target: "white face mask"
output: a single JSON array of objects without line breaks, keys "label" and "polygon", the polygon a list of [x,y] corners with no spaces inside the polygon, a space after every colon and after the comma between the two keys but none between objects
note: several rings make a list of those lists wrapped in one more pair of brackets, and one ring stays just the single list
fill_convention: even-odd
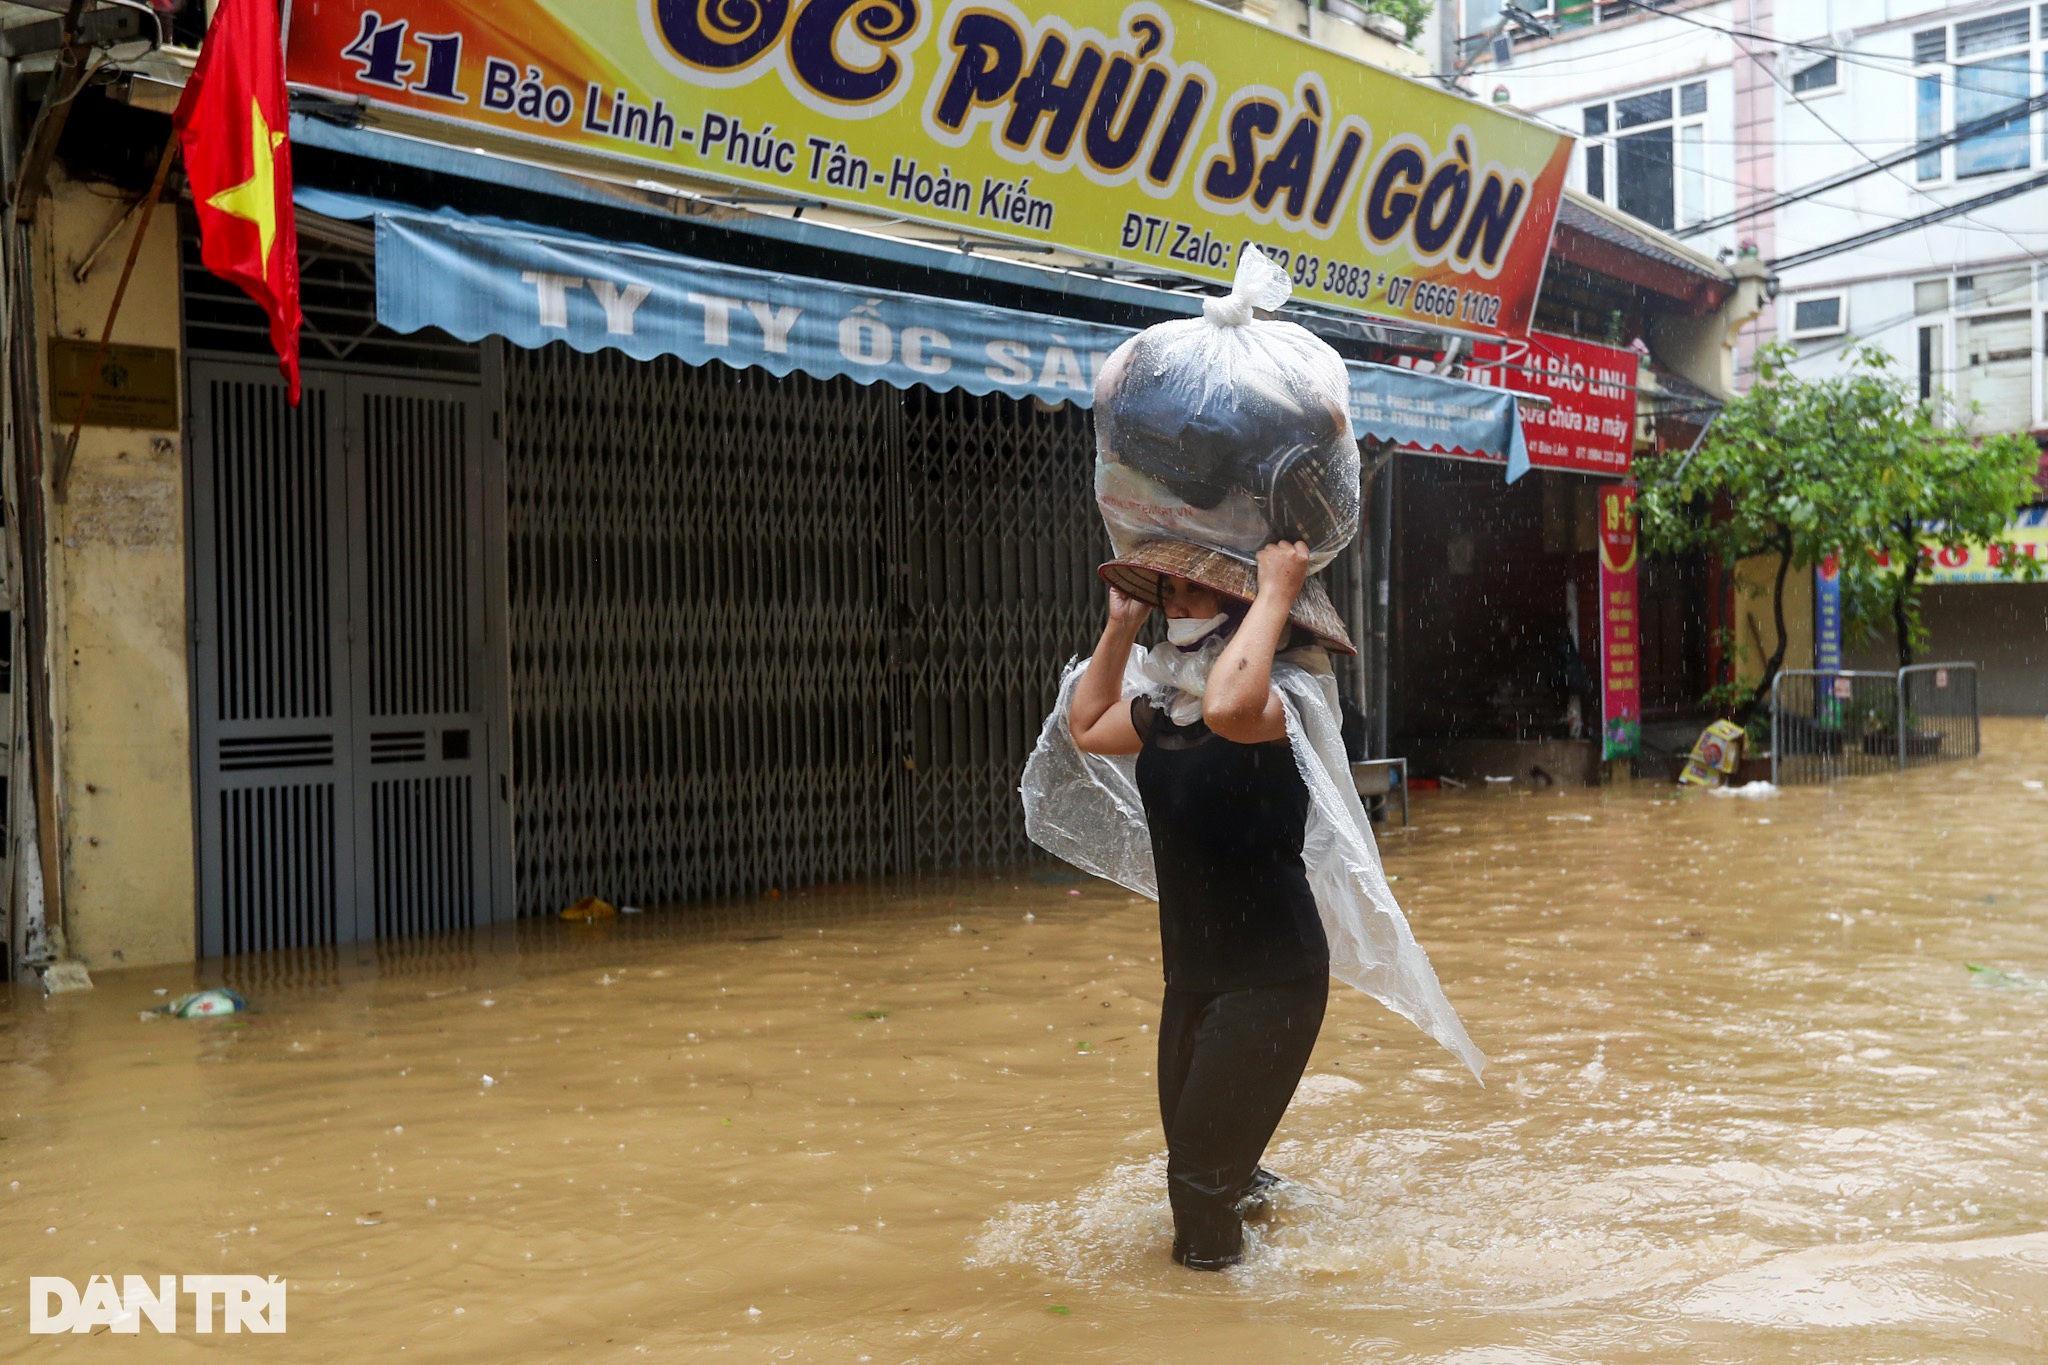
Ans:
[{"label": "white face mask", "polygon": [[1205,619],[1185,618],[1168,618],[1166,628],[1169,642],[1178,648],[1190,648],[1198,644],[1229,620],[1228,614],[1220,613]]}]

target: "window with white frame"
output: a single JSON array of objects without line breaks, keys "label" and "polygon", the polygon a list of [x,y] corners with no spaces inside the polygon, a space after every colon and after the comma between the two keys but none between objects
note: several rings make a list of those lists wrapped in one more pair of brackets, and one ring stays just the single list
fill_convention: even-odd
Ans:
[{"label": "window with white frame", "polygon": [[1791,302],[1791,334],[1796,340],[1838,335],[1847,331],[1847,302],[1844,293],[1809,295]]},{"label": "window with white frame", "polygon": [[1946,396],[1956,404],[1959,418],[1979,433],[2021,431],[2048,427],[2048,359],[2044,354],[2044,339],[2048,339],[2048,266],[2020,263],[1918,281],[1914,289],[1919,394],[1924,398]]},{"label": "window with white frame", "polygon": [[1708,99],[1706,82],[1694,82],[1582,107],[1582,172],[1585,192],[1663,230],[1706,218],[1705,132]]},{"label": "window with white frame", "polygon": [[[2030,168],[2036,155],[2027,106],[2034,90],[2034,73],[2048,66],[2048,6],[2026,6],[1996,12],[1914,32],[1912,42],[1915,65],[1915,130],[1918,141],[1935,140],[1961,127],[1976,125],[1981,130],[1951,147],[1923,152],[1915,161],[1915,178],[1922,182],[1968,178]],[[2048,145],[2038,153],[2048,163]]]},{"label": "window with white frame", "polygon": [[1836,57],[1828,56],[1797,67],[1792,74],[1791,89],[1794,96],[1801,98],[1837,92],[1841,89],[1841,65]]}]

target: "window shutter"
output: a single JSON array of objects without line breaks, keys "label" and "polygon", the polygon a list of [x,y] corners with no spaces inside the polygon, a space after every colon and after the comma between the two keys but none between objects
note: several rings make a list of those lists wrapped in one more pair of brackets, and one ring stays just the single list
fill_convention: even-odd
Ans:
[{"label": "window shutter", "polygon": [[2030,15],[2026,10],[2020,9],[1959,23],[1955,27],[1955,54],[1958,59],[2026,44],[2030,36]]},{"label": "window shutter", "polygon": [[1980,406],[1971,422],[1972,429],[1985,433],[2027,430],[2032,422],[2033,315],[2026,311],[1960,320],[1956,383],[1958,400],[1967,408],[1973,402]]}]

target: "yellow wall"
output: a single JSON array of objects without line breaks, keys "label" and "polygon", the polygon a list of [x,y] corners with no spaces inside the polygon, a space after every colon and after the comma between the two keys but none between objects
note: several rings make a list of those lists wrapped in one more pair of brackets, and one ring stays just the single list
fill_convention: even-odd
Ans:
[{"label": "yellow wall", "polygon": [[1366,64],[1419,78],[1427,76],[1431,65],[1421,52],[1396,40],[1310,6],[1303,6],[1305,11],[1301,30],[1312,41]]},{"label": "yellow wall", "polygon": [[[45,497],[49,516],[50,647],[64,941],[69,954],[95,970],[193,959],[195,879],[186,621],[187,604],[182,432],[85,427],[63,504]],[[133,201],[105,186],[77,184],[53,175],[52,190],[40,206],[35,237],[43,336],[37,343],[48,396],[47,337],[99,338],[132,234],[126,230],[105,250],[82,286],[72,271]],[[178,347],[180,295],[175,207],[166,203],[154,217],[112,340],[118,344]],[[51,426],[51,464],[70,431]]]},{"label": "yellow wall", "polygon": [[[1737,567],[1734,628],[1737,634],[1737,682],[1746,687],[1753,687],[1760,677],[1776,640],[1771,596],[1779,559],[1774,555],[1743,560]],[[1793,570],[1787,576],[1785,599],[1786,652],[1782,667],[1789,669],[1811,669],[1814,665],[1812,570]]]},{"label": "yellow wall", "polygon": [[1662,363],[1709,392],[1725,396],[1735,391],[1735,340],[1742,326],[1762,312],[1767,300],[1768,271],[1756,257],[1743,257],[1732,264],[1737,286],[1716,312],[1694,316],[1673,312],[1649,320],[1647,327],[1654,352]]}]

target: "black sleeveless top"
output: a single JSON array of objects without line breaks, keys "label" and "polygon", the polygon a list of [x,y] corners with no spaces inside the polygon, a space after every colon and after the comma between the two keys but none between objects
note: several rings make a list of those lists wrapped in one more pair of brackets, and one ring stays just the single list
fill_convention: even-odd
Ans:
[{"label": "black sleeveless top", "polygon": [[1183,728],[1142,698],[1132,701],[1132,720],[1144,743],[1136,762],[1137,784],[1145,807],[1157,873],[1164,976],[1170,988],[1210,993],[1328,973],[1328,945],[1301,858],[1310,799],[1287,740],[1242,745],[1215,735],[1199,720]]}]

